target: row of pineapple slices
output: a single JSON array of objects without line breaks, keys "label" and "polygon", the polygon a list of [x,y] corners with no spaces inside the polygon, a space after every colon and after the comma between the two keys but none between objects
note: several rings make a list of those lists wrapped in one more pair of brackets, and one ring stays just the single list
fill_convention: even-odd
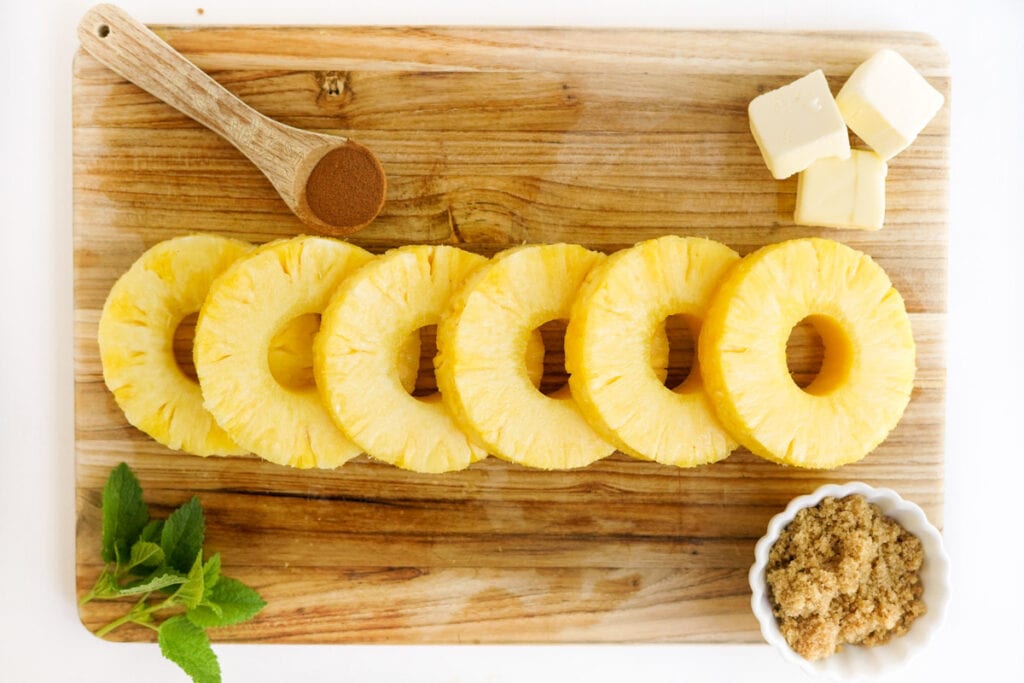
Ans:
[{"label": "row of pineapple slices", "polygon": [[[302,236],[258,246],[214,235],[193,235],[160,242],[145,253],[115,284],[101,313],[99,343],[105,380],[129,422],[169,447],[200,455],[254,453],[269,461],[304,468],[334,468],[360,453],[419,473],[459,470],[491,454],[534,468],[579,468],[617,451],[684,468],[722,460],[740,443],[761,457],[801,467],[830,468],[860,459],[880,443],[899,420],[910,397],[915,369],[913,337],[904,304],[884,271],[867,256],[834,241],[812,238],[773,244],[743,258],[725,245],[705,239],[670,236],[647,241],[608,256],[571,244],[527,245],[488,258],[449,246],[410,245],[376,256],[352,244],[327,238]],[[787,371],[786,344],[791,331],[803,319],[814,324],[826,348],[820,373],[808,387],[798,388]],[[664,385],[668,348],[664,321],[671,315],[684,315],[698,341],[694,368],[683,383],[671,389]],[[564,344],[568,386],[548,396],[539,390],[544,354],[540,325],[568,319]],[[413,397],[420,355],[420,328],[437,324],[436,394]],[[172,347],[175,328],[184,317],[199,310],[192,347],[197,384],[178,367]]]}]

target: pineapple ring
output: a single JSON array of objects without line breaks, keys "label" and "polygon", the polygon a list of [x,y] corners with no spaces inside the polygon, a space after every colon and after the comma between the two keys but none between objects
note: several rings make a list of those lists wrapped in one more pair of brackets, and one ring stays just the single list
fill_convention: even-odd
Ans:
[{"label": "pineapple ring", "polygon": [[614,254],[591,272],[574,304],[566,337],[566,360],[572,392],[592,425],[625,454],[683,468],[715,462],[727,457],[737,444],[719,421],[704,389],[696,359],[688,378],[672,390],[664,385],[664,373],[652,368],[652,353],[662,355],[655,340],[664,339],[664,322],[670,315],[681,314],[699,325],[721,279],[740,256],[725,245],[705,239],[668,236],[643,242]]},{"label": "pineapple ring", "polygon": [[470,273],[488,262],[485,257],[449,246],[418,245],[392,249],[342,283],[323,315],[321,330],[314,345],[314,367],[322,398],[335,423],[371,457],[408,470],[425,473],[438,473],[462,469],[487,456],[486,451],[465,436],[437,393],[421,398],[413,397],[399,377],[398,348],[422,327],[436,325],[454,292]]},{"label": "pineapple ring", "polygon": [[[279,330],[272,340],[268,349],[268,361],[271,373],[280,384],[287,388],[299,389],[315,385],[314,364],[314,341],[321,327],[321,314],[311,313],[296,318]],[[421,343],[419,334],[411,334],[399,348],[397,369],[400,381],[407,391],[412,392],[415,387],[420,363]]]},{"label": "pineapple ring", "polygon": [[268,461],[300,468],[334,468],[362,452],[344,436],[329,416],[315,387],[285,387],[273,376],[268,353],[275,335],[298,317],[323,311],[339,283],[374,256],[351,244],[328,238],[301,236],[268,243],[236,262],[214,282],[198,318],[193,349],[196,369],[207,408],[224,430],[242,446]]},{"label": "pineapple ring", "polygon": [[197,455],[240,455],[246,452],[223,431],[204,407],[199,384],[184,374],[174,358],[173,341],[176,328],[184,318],[198,311],[215,277],[253,248],[243,241],[211,235],[196,234],[163,241],[150,248],[120,277],[108,294],[99,320],[98,341],[105,382],[130,423],[167,447]]},{"label": "pineapple ring", "polygon": [[[867,255],[830,240],[809,237],[767,246],[747,256],[725,279],[708,312],[698,345],[706,387],[726,428],[751,452],[776,462],[808,468],[828,469],[862,459],[882,441],[899,421],[910,398],[915,376],[915,344],[904,302],[884,271]],[[807,318],[822,336],[825,352],[818,377],[803,390],[790,377],[785,349],[792,328]]]},{"label": "pineapple ring", "polygon": [[566,391],[546,396],[530,380],[526,362],[531,336],[546,321],[569,318],[571,305],[587,273],[606,257],[577,245],[552,244],[519,247],[502,252],[473,276],[455,296],[438,329],[437,381],[443,398],[466,431],[498,457],[532,467],[554,470],[581,467],[613,453],[616,448],[596,433],[583,417],[580,408]]}]

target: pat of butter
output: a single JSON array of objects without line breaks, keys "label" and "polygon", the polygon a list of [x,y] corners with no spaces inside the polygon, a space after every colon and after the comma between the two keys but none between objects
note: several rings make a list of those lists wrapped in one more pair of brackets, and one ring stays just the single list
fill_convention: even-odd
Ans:
[{"label": "pat of butter", "polygon": [[799,225],[876,230],[882,228],[885,211],[885,180],[887,173],[887,163],[872,151],[854,149],[848,159],[827,158],[817,161],[799,175],[794,221]]},{"label": "pat of butter", "polygon": [[886,161],[908,147],[944,104],[944,97],[921,76],[903,57],[893,50],[882,49],[858,67],[843,86],[836,98],[836,103],[848,127]]},{"label": "pat of butter", "polygon": [[844,158],[849,156],[850,150],[847,130],[828,85],[823,72],[819,69],[787,85],[760,95],[751,101],[748,108],[750,127],[767,166],[775,179],[783,179],[803,170],[819,159],[834,156]]}]

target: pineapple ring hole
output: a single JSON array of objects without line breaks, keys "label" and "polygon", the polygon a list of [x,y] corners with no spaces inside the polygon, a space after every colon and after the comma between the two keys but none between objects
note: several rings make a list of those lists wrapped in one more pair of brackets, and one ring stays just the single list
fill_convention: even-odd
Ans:
[{"label": "pineapple ring hole", "polygon": [[295,390],[301,390],[316,387],[313,368],[313,341],[320,328],[321,318],[320,313],[308,313],[293,318],[280,328],[269,343],[267,359],[271,374],[282,387]]},{"label": "pineapple ring hole", "polygon": [[543,343],[543,369],[537,389],[546,396],[560,396],[568,391],[568,374],[565,364],[565,335],[568,323],[567,319],[555,319],[544,323],[537,328]]},{"label": "pineapple ring hole", "polygon": [[434,373],[434,359],[437,354],[436,338],[437,334],[437,325],[426,325],[413,332],[419,336],[419,361],[414,388],[410,393],[415,397],[420,398],[434,395],[438,391],[436,377]]},{"label": "pineapple ring hole", "polygon": [[786,344],[786,359],[790,377],[799,388],[812,395],[822,395],[832,392],[844,382],[852,361],[852,347],[848,336],[839,323],[829,316],[812,314],[799,321],[791,331]]},{"label": "pineapple ring hole", "polygon": [[175,328],[172,339],[172,349],[174,358],[178,367],[185,376],[194,382],[199,383],[193,360],[193,345],[196,325],[198,317],[198,312],[193,312],[182,319]]},{"label": "pineapple ring hole", "polygon": [[684,314],[674,314],[668,316],[655,334],[663,330],[668,344],[667,355],[662,354],[662,358],[667,360],[667,365],[662,369],[659,362],[652,358],[652,366],[660,377],[664,373],[663,385],[673,391],[684,391],[693,387],[700,373],[693,372],[697,368],[696,341],[699,335],[700,322],[697,318]]}]

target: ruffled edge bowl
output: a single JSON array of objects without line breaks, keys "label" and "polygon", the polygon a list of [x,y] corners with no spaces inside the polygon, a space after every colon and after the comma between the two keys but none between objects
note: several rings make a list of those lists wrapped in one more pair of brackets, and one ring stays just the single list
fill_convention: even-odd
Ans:
[{"label": "ruffled edge bowl", "polygon": [[[903,666],[923,649],[944,620],[950,594],[950,565],[940,532],[930,523],[920,507],[904,499],[891,489],[873,487],[861,482],[845,484],[830,484],[792,500],[785,509],[770,520],[765,534],[755,545],[755,560],[747,575],[752,590],[751,605],[765,639],[787,660],[793,662],[812,675],[844,680],[868,677],[893,671]],[[850,495],[861,495],[870,502],[878,505],[882,512],[896,521],[921,541],[924,553],[921,575],[927,612],[913,623],[907,633],[883,645],[868,647],[845,645],[841,651],[825,659],[810,661],[795,652],[783,637],[771,607],[766,579],[766,569],[770,550],[783,530],[794,518],[799,510],[816,505],[826,497],[842,498]]]}]

